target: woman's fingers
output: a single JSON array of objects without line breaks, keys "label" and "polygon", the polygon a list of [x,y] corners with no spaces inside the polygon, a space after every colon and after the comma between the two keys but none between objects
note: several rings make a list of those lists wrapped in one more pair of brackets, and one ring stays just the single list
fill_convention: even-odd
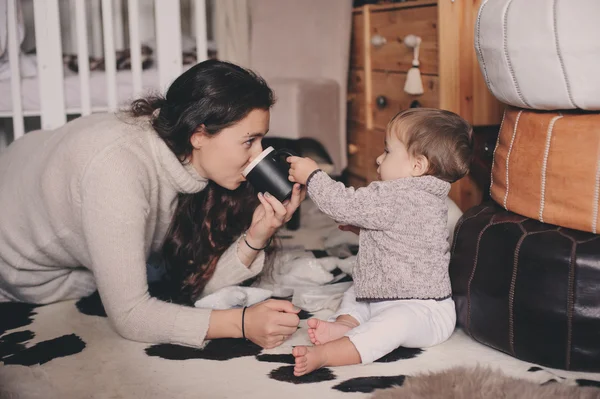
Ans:
[{"label": "woman's fingers", "polygon": [[290,207],[293,207],[294,211],[300,204],[301,200],[301,185],[297,183],[295,184],[294,184],[291,198],[290,203]]},{"label": "woman's fingers", "polygon": [[287,212],[286,222],[290,220],[295,212],[298,208],[305,197],[305,191],[300,184],[295,184],[293,188],[292,194],[291,198],[289,202],[286,206]]},{"label": "woman's fingers", "polygon": [[271,209],[274,211],[275,217],[276,217],[278,221],[282,222],[284,219],[286,215],[287,211],[285,206],[278,200],[275,197],[268,193],[264,194],[264,199],[271,205]]},{"label": "woman's fingers", "polygon": [[260,304],[263,306],[271,310],[275,310],[281,312],[296,314],[300,312],[300,308],[292,304],[290,301],[277,299],[270,299]]},{"label": "woman's fingers", "polygon": [[246,315],[246,334],[248,338],[259,345],[264,348],[273,348],[279,346],[297,331],[299,322],[299,318],[297,313],[301,310],[288,301],[271,299],[248,308]]},{"label": "woman's fingers", "polygon": [[281,345],[290,338],[292,334],[277,334],[269,337],[267,341],[267,348],[272,348],[277,347]]},{"label": "woman's fingers", "polygon": [[277,332],[272,335],[281,335],[290,336],[294,334],[297,331],[298,327],[296,326],[280,326],[277,328]]},{"label": "woman's fingers", "polygon": [[294,184],[291,197],[285,204],[285,206],[287,213],[285,221],[288,222],[292,217],[294,213],[298,208],[300,204],[301,200],[300,198],[301,194],[300,185],[298,184]]},{"label": "woman's fingers", "polygon": [[259,192],[258,196],[259,200],[263,206],[265,213],[267,217],[271,217],[273,216],[275,212],[271,204],[267,199],[266,196]]},{"label": "woman's fingers", "polygon": [[297,314],[291,313],[283,313],[281,312],[278,316],[275,321],[279,326],[286,327],[291,327],[296,328],[299,324],[299,318]]},{"label": "woman's fingers", "polygon": [[299,190],[299,203],[300,203],[305,200],[307,193],[307,187],[305,186],[301,186]]}]

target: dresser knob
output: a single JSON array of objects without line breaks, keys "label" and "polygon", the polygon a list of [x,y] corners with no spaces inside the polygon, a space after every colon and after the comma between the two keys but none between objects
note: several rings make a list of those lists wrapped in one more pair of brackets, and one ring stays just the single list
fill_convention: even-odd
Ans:
[{"label": "dresser knob", "polygon": [[422,41],[421,37],[411,34],[410,34],[405,37],[403,41],[406,46],[410,48],[414,48],[421,44]]},{"label": "dresser knob", "polygon": [[386,107],[387,105],[387,99],[385,96],[381,95],[376,97],[376,104],[379,109],[382,109]]},{"label": "dresser knob", "polygon": [[350,155],[354,155],[359,152],[359,147],[357,145],[353,144],[349,144],[348,147],[348,154]]},{"label": "dresser knob", "polygon": [[371,41],[372,46],[378,48],[382,46],[387,43],[387,39],[384,37],[378,34],[372,36]]}]

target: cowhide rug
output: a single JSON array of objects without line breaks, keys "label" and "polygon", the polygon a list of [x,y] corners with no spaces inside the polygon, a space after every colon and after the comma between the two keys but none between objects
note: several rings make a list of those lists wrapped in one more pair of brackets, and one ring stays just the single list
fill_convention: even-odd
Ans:
[{"label": "cowhide rug", "polygon": [[[325,368],[306,376],[298,378],[293,376],[292,346],[309,343],[305,320],[313,315],[302,311],[300,329],[283,346],[267,351],[247,341],[239,339],[227,339],[210,341],[203,350],[175,345],[153,345],[129,341],[118,336],[110,327],[98,295],[77,301],[68,301],[45,306],[11,303],[0,304],[0,398],[261,398],[351,398],[368,397],[376,393],[380,398],[461,397],[492,397],[491,392],[505,392],[507,397],[523,396],[537,398],[534,393],[553,388],[560,391],[563,387],[581,395],[588,393],[579,387],[600,387],[600,374],[570,372],[545,368],[518,360],[475,342],[459,328],[446,343],[425,350],[400,348],[371,365]],[[324,250],[324,243],[334,245],[342,239],[335,237],[335,226],[316,212],[309,204],[303,205],[302,226],[299,231],[282,233],[284,244],[291,246],[301,244],[308,248]],[[480,370],[471,371],[478,366],[490,367],[518,380],[506,378]],[[327,317],[332,310],[322,310],[313,316]],[[433,373],[455,368],[447,373],[419,376],[424,373]]]}]

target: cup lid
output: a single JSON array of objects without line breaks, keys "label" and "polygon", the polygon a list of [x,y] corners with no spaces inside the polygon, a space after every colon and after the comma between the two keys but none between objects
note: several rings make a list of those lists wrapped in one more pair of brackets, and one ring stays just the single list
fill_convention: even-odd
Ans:
[{"label": "cup lid", "polygon": [[244,178],[249,174],[256,165],[270,153],[275,149],[271,146],[264,150],[243,170],[242,174]]}]

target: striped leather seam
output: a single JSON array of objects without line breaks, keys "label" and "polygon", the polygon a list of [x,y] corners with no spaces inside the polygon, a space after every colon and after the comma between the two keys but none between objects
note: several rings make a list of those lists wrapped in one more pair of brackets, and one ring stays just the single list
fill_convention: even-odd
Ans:
[{"label": "striped leather seam", "polygon": [[513,0],[510,0],[505,10],[503,17],[503,41],[504,53],[511,77],[512,80],[520,100],[529,108],[533,108],[525,99],[520,89],[510,58],[508,50],[507,37],[507,18],[509,10]]},{"label": "striped leather seam", "polygon": [[503,207],[508,210],[507,206],[507,202],[509,193],[509,161],[517,131],[520,118],[524,110],[520,110],[515,121],[513,132],[506,159],[506,187],[505,196],[503,202]]},{"label": "striped leather seam", "polygon": [[545,205],[546,174],[547,170],[547,165],[548,161],[552,135],[555,122],[564,116],[560,114],[557,116],[553,117],[547,129],[546,142],[543,161],[541,175],[541,186],[540,205],[538,218],[540,222],[544,223],[543,217],[543,213]]},{"label": "striped leather seam", "polygon": [[460,229],[464,223],[465,221],[469,220],[478,216],[483,212],[490,208],[488,207],[490,206],[485,206],[484,208],[480,210],[477,214],[470,216],[466,218],[461,218],[458,222],[455,228],[453,240],[453,244],[452,246],[451,253],[454,253],[457,239]]},{"label": "striped leather seam", "polygon": [[597,232],[597,227],[598,209],[599,205],[598,202],[600,199],[600,159],[598,159],[595,180],[594,197],[592,207],[593,210],[592,215],[592,231],[595,235]]},{"label": "striped leather seam", "polygon": [[480,34],[481,20],[484,9],[487,4],[488,0],[485,1],[481,6],[479,10],[476,22],[476,36],[477,52],[480,58],[483,71],[484,78],[489,89],[493,92],[491,84],[488,75],[484,57],[481,48],[481,36]]},{"label": "striped leather seam", "polygon": [[572,334],[573,330],[572,325],[574,302],[574,284],[575,264],[576,244],[577,243],[573,242],[571,254],[569,269],[567,307],[567,344],[566,351],[565,368],[568,370],[570,367],[572,348]]},{"label": "striped leather seam", "polygon": [[[492,160],[491,177],[489,193],[491,198],[492,193],[492,189],[494,181],[493,180],[493,170],[495,163],[495,157],[500,141],[500,135],[499,135],[497,139],[493,154]],[[501,123],[500,125],[499,134],[503,134],[502,133],[502,130],[507,111],[505,110],[504,110]]]},{"label": "striped leather seam", "polygon": [[554,0],[553,5],[553,27],[555,42],[556,49],[560,64],[562,73],[566,87],[567,92],[570,102],[573,107],[577,108],[573,98],[569,81],[567,77],[564,61],[560,47],[559,37],[558,33],[557,24],[557,0]]},{"label": "striped leather seam", "polygon": [[473,265],[473,269],[469,278],[467,289],[467,311],[466,330],[473,339],[478,340],[472,333],[470,329],[471,319],[471,286],[475,275],[479,253],[481,239],[484,233],[489,227],[493,225],[494,214],[489,223],[484,227],[478,235],[476,250]]},{"label": "striped leather seam", "polygon": [[518,259],[521,245],[524,240],[529,234],[525,231],[519,222],[519,226],[525,234],[521,237],[517,243],[513,260],[513,270],[509,292],[509,347],[511,352],[513,356],[516,356],[514,345],[514,302],[516,281],[517,277],[518,265]]}]

